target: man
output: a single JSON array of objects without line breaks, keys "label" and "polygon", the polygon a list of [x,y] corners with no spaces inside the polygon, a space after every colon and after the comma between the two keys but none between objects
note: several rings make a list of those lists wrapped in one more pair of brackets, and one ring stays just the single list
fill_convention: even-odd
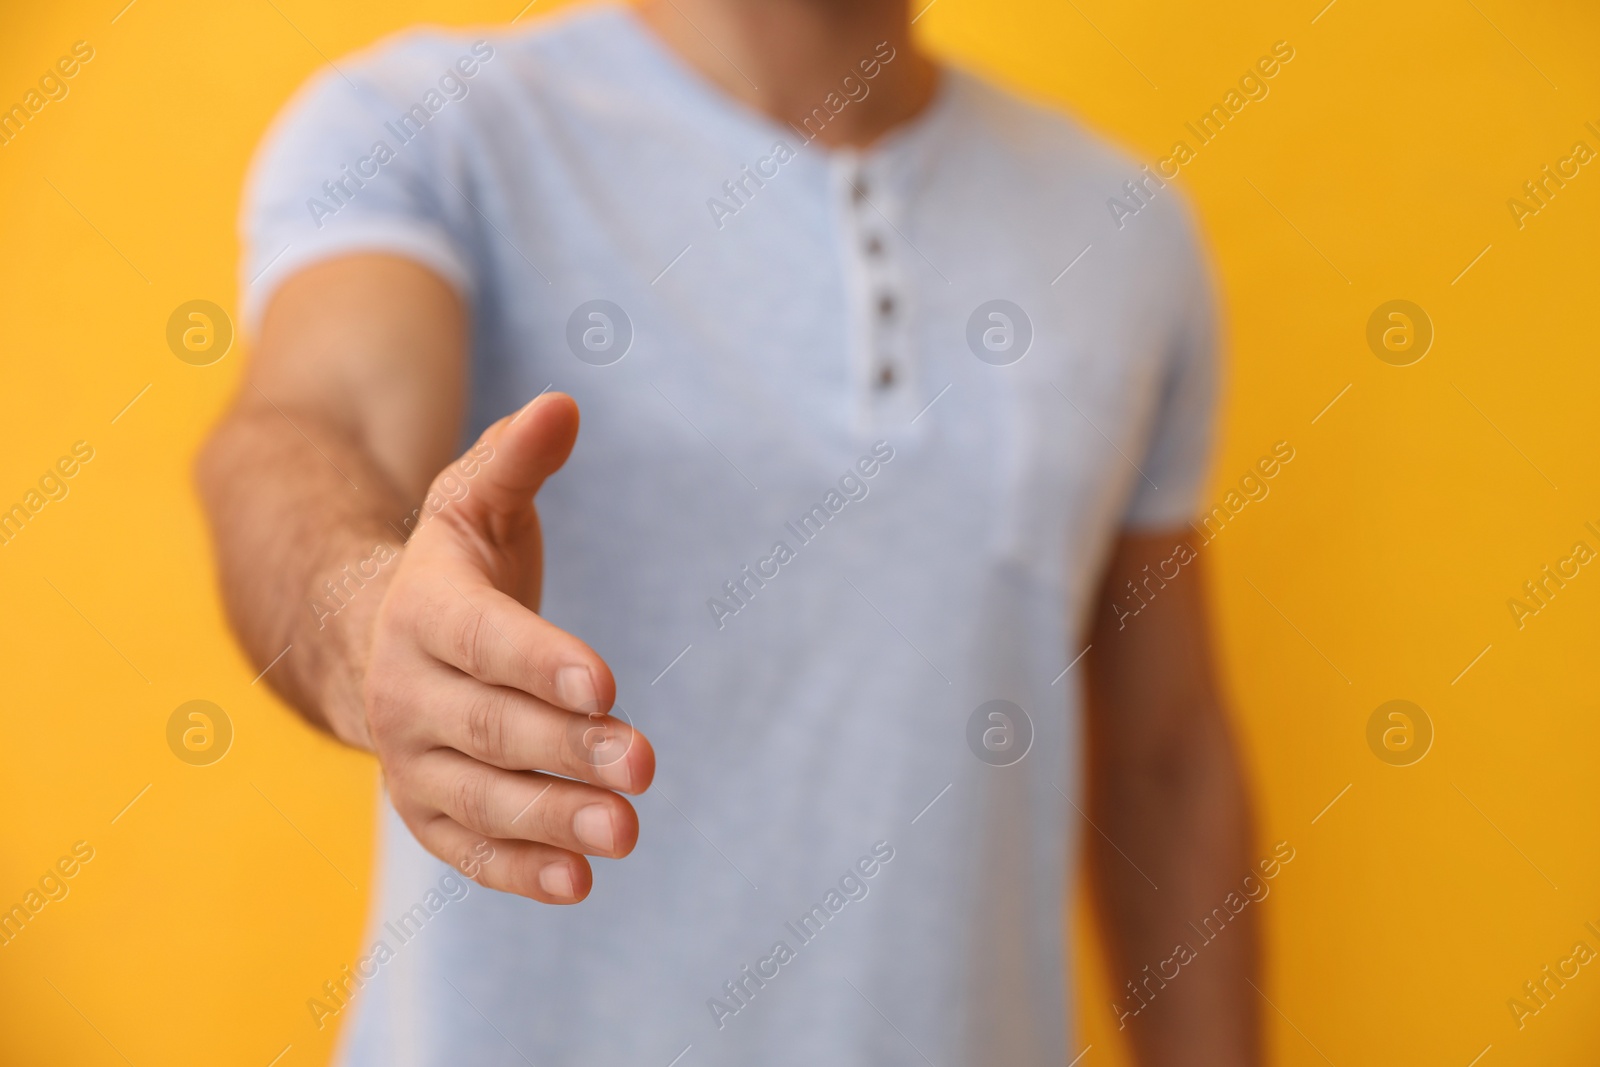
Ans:
[{"label": "man", "polygon": [[[485,35],[413,33],[317,77],[266,140],[245,207],[244,326],[257,340],[244,389],[199,461],[231,617],[254,661],[310,722],[379,758],[386,790],[379,892],[361,959],[306,1006],[318,1025],[343,1024],[345,1064],[1067,1064],[1082,1048],[1069,1035],[1062,912],[1084,842],[1124,1027],[1146,1065],[1257,1063],[1253,914],[1246,911],[1175,976],[1151,976],[1249,873],[1248,802],[1209,664],[1203,586],[1184,523],[1199,508],[1214,382],[1207,274],[1178,194],[1068,123],[930,61],[914,47],[904,0],[669,0],[580,9],[531,30]],[[1142,206],[1132,219],[1105,207],[1132,194]]]}]

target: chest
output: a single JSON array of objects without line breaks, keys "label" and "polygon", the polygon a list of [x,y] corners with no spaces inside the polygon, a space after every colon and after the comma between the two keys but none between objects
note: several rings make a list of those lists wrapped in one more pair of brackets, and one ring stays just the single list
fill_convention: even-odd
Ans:
[{"label": "chest", "polygon": [[876,447],[894,451],[874,484],[875,502],[850,511],[852,539],[880,558],[913,551],[932,561],[961,556],[1019,564],[1050,585],[1071,582],[1069,560],[1105,536],[1132,484],[1159,384],[1161,328],[1116,269],[1062,276],[1062,266],[1090,242],[1069,217],[1033,210],[889,161],[822,156],[803,144],[779,166],[773,146],[653,148],[645,138],[635,167],[609,166],[616,152],[599,149],[556,166],[532,157],[519,162],[515,184],[486,175],[483,194],[501,223],[479,234],[480,276],[488,280],[475,308],[473,419],[483,424],[546,387],[570,392],[584,411],[584,428],[568,471],[552,488],[582,514],[604,514],[606,528],[699,552],[736,557],[827,496]]}]

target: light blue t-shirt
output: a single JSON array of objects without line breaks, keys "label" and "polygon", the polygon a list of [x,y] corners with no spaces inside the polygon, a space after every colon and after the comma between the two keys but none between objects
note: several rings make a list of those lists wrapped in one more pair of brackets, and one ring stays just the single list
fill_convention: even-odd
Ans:
[{"label": "light blue t-shirt", "polygon": [[951,70],[928,110],[866,152],[830,151],[808,137],[871,89],[893,50],[862,57],[801,128],[774,122],[719,93],[622,8],[602,5],[487,38],[427,30],[403,35],[314,78],[264,142],[244,207],[243,319],[251,332],[276,285],[311,262],[373,249],[414,258],[460,288],[472,311],[470,436],[549,386],[574,395],[584,415],[576,451],[539,497],[546,547],[544,615],[591,644],[617,673],[620,709],[655,743],[657,784],[638,801],[641,841],[625,861],[598,860],[590,899],[558,908],[479,888],[424,852],[385,803],[379,883],[359,955],[326,986],[307,976],[307,1025],[343,1025],[342,1061],[352,1067],[456,1065],[1063,1065],[1081,1050],[1070,1031],[1063,917],[1080,832],[1079,691],[1087,611],[1118,529],[1182,526],[1203,482],[1216,380],[1208,274],[1180,194],[1064,119]]}]

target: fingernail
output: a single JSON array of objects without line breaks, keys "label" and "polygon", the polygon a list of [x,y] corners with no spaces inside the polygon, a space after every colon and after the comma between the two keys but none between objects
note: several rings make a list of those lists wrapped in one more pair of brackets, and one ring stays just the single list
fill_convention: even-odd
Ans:
[{"label": "fingernail", "polygon": [[575,835],[588,849],[596,853],[609,854],[614,850],[614,831],[612,818],[609,808],[602,804],[593,804],[580,809],[574,817],[573,827]]},{"label": "fingernail", "polygon": [[566,666],[558,670],[555,679],[556,698],[570,710],[584,712],[599,711],[595,687],[591,673],[588,668],[580,666]]},{"label": "fingernail", "polygon": [[565,862],[557,862],[546,866],[539,873],[539,884],[546,893],[553,897],[570,899],[575,896],[571,867]]}]

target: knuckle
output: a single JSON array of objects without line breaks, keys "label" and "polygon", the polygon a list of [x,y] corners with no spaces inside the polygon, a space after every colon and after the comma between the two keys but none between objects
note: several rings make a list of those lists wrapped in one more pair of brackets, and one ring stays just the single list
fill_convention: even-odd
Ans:
[{"label": "knuckle", "polygon": [[[476,846],[470,847],[463,842],[452,849],[453,855],[448,857],[440,857],[450,864],[465,877],[481,884],[486,872],[486,860],[482,859]],[[491,848],[488,859],[493,860],[493,852]]]},{"label": "knuckle", "polygon": [[468,673],[480,676],[488,667],[488,629],[484,616],[478,611],[464,611],[458,617],[451,640],[457,660]]},{"label": "knuckle", "polygon": [[557,782],[552,780],[540,786],[524,816],[524,824],[532,839],[549,843],[571,839],[571,813]]},{"label": "knuckle", "polygon": [[469,746],[474,754],[487,761],[503,766],[511,751],[509,694],[499,689],[491,689],[477,695],[468,706],[465,713],[465,726]]},{"label": "knuckle", "polygon": [[550,815],[550,797],[545,793],[547,786],[539,786],[540,790],[521,812],[514,827],[517,837],[535,841],[550,842],[552,835],[552,821]]},{"label": "knuckle", "polygon": [[458,812],[461,820],[467,826],[487,832],[492,808],[492,788],[489,776],[483,772],[469,770],[460,774],[451,786],[451,798],[454,810]]},{"label": "knuckle", "polygon": [[461,839],[463,828],[446,814],[436,812],[406,821],[414,836],[433,856],[452,867],[462,875],[480,884],[486,884],[481,876],[486,872],[482,864],[474,864],[472,855]]}]

